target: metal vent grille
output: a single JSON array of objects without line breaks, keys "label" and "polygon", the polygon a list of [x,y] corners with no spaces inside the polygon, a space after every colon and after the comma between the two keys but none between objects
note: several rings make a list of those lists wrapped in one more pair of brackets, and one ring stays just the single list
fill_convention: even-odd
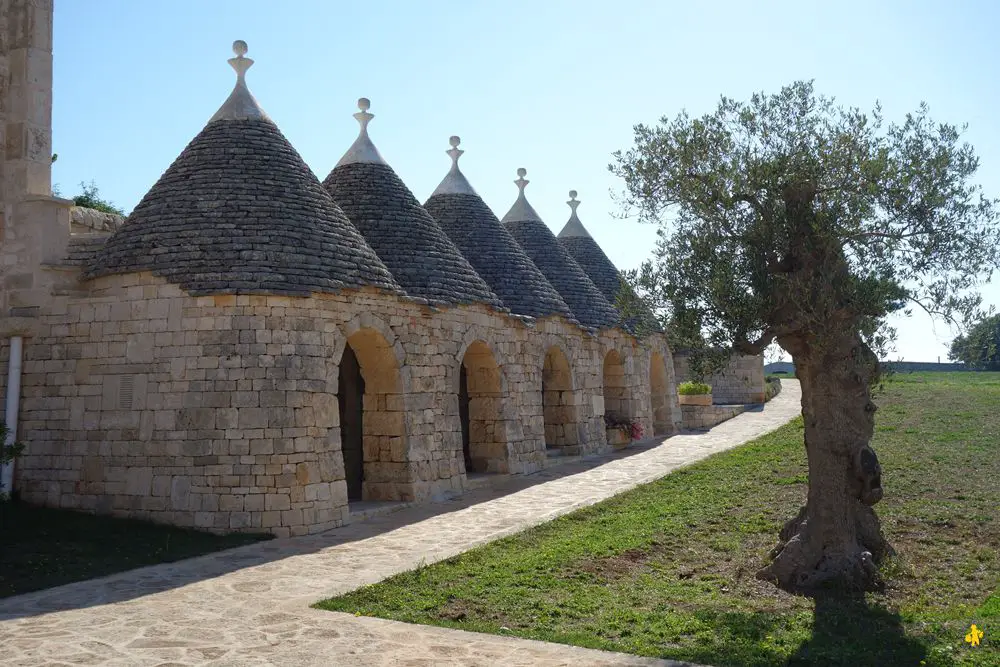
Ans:
[{"label": "metal vent grille", "polygon": [[129,410],[133,408],[134,394],[134,376],[121,376],[118,395],[118,409]]}]

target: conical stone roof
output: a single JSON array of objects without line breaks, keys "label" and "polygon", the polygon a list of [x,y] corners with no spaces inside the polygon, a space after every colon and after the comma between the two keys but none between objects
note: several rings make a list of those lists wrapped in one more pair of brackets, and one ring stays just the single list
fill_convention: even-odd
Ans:
[{"label": "conical stone roof", "polygon": [[556,315],[575,320],[565,302],[468,182],[458,167],[458,159],[464,151],[458,149],[459,137],[450,137],[452,147],[448,152],[453,161],[451,169],[423,207],[435,218],[448,236],[512,313],[537,317]]},{"label": "conical stone roof", "polygon": [[245,85],[245,73],[254,61],[245,57],[246,43],[234,42],[236,57],[228,60],[238,74],[237,86],[225,103],[155,184],[123,224],[97,254],[86,271],[86,277],[150,271],[196,295],[219,293],[255,293],[305,295],[367,285],[400,292],[391,274],[334,202],[302,159],[259,105]]},{"label": "conical stone roof", "polygon": [[394,278],[410,296],[441,304],[481,303],[497,308],[504,308],[502,303],[429,213],[422,207],[396,173],[382,158],[368,136],[367,125],[374,116],[368,112],[370,102],[363,97],[359,102],[360,113],[354,115],[362,125],[359,137],[322,183],[389,269]]},{"label": "conical stone roof", "polygon": [[[571,209],[571,216],[557,237],[559,242],[577,262],[611,305],[617,306],[620,291],[624,290],[626,295],[634,297],[634,293],[628,284],[623,281],[620,272],[585,228],[578,216],[577,209],[580,203],[575,190],[569,192],[570,199],[567,203]],[[660,327],[656,319],[644,304],[637,305],[639,312],[621,322],[627,329],[634,330],[640,322],[644,327],[659,331]]]},{"label": "conical stone roof", "polygon": [[614,327],[618,319],[617,313],[582,269],[547,227],[525,198],[524,189],[528,183],[524,178],[526,171],[522,168],[517,170],[519,178],[515,182],[519,188],[518,198],[501,221],[529,257],[561,295],[575,317],[585,326],[596,328]]}]

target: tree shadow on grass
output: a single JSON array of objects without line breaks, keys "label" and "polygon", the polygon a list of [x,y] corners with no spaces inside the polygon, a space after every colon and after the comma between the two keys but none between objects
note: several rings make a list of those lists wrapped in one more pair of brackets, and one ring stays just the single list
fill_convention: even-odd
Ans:
[{"label": "tree shadow on grass", "polygon": [[899,666],[918,665],[926,657],[927,647],[917,639],[906,636],[899,615],[878,606],[869,605],[862,597],[836,595],[827,595],[815,598],[814,625],[811,639],[803,643],[788,661],[788,666],[825,665],[848,665],[860,667],[866,665]]},{"label": "tree shadow on grass", "polygon": [[788,649],[771,640],[787,631],[790,617],[784,613],[700,611],[695,614],[703,623],[713,628],[714,641],[703,647],[687,650],[677,657],[697,663],[733,667],[776,667],[780,665],[799,667],[834,667],[843,665],[853,667],[916,667],[926,657],[927,647],[918,640],[905,635],[899,616],[880,607],[867,604],[864,599],[839,596],[826,596],[815,599],[813,631],[810,639],[804,642],[788,657]]}]

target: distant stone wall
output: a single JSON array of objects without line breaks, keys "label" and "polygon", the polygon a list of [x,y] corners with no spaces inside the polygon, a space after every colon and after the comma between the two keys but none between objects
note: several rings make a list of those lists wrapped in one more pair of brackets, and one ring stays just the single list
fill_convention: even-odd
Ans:
[{"label": "distant stone wall", "polygon": [[[765,398],[765,378],[762,356],[733,355],[725,368],[705,380],[712,388],[712,396],[714,404],[748,404],[763,403]],[[678,383],[693,379],[690,372],[688,354],[681,352],[675,354],[673,359],[675,376]]]},{"label": "distant stone wall", "polygon": [[683,429],[692,430],[702,430],[711,428],[720,423],[743,413],[746,408],[742,405],[715,405],[707,406],[681,405]]},{"label": "distant stone wall", "polygon": [[887,362],[883,365],[896,372],[952,372],[967,371],[971,372],[974,370],[961,363],[910,362],[901,361],[899,362]]},{"label": "distant stone wall", "polygon": [[776,376],[768,376],[765,381],[765,397],[766,401],[769,401],[781,393],[782,387],[780,378]]},{"label": "distant stone wall", "polygon": [[[640,422],[647,433],[671,434],[682,422],[668,348],[662,336],[639,341],[618,330],[591,335],[557,317],[531,323],[479,307],[436,309],[369,290],[303,297],[225,295],[194,297],[148,273],[104,277],[86,284],[90,292],[55,295],[34,320],[34,329],[26,340],[20,431],[27,448],[16,469],[15,487],[27,502],[148,519],[217,531],[252,530],[291,535],[322,531],[348,521],[349,513],[338,401],[338,366],[347,344],[356,354],[364,381],[364,500],[423,500],[464,490],[467,482],[459,414],[459,378],[462,361],[475,377],[470,382],[473,438],[483,437],[486,445],[472,459],[487,470],[524,474],[541,469],[548,454],[543,407],[544,358],[556,348],[569,362],[557,413],[571,453],[587,454],[606,450],[605,385],[613,386],[616,408]],[[0,359],[6,359],[6,339],[0,345]],[[651,364],[658,359],[664,368],[654,373]]]},{"label": "distant stone wall", "polygon": [[[962,363],[922,362],[897,361],[893,362],[882,362],[885,367],[896,372],[971,372],[975,370]],[[782,373],[795,374],[795,367],[792,362],[782,361],[765,365],[765,373]]]}]

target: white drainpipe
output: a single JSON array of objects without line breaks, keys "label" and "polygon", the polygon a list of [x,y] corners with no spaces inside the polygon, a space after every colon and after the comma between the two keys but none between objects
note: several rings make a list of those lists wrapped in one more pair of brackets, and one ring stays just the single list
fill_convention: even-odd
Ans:
[{"label": "white drainpipe", "polygon": [[[6,395],[5,423],[8,429],[6,445],[14,443],[17,438],[17,430],[21,379],[23,340],[22,336],[13,336],[10,340],[10,349]],[[0,493],[11,494],[13,490],[14,461],[2,466],[0,473]]]}]

